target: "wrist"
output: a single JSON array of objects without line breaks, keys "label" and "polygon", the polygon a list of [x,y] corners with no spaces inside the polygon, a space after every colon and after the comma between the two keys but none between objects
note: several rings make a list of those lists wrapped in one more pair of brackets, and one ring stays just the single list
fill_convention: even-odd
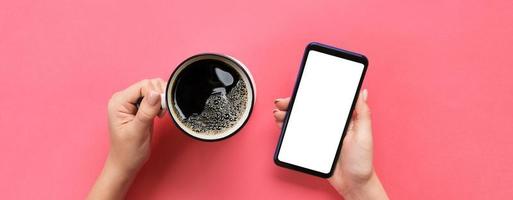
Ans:
[{"label": "wrist", "polygon": [[347,200],[360,199],[388,199],[388,198],[375,171],[373,171],[372,174],[368,180],[361,182],[355,182],[348,184],[341,188],[337,188],[337,190],[343,198]]},{"label": "wrist", "polygon": [[113,156],[110,152],[105,163],[104,168],[104,172],[108,174],[112,174],[114,176],[118,177],[118,179],[130,179],[136,175],[140,168],[141,167],[129,167],[125,165]]},{"label": "wrist", "polygon": [[87,199],[124,199],[124,196],[130,186],[136,175],[136,173],[125,170],[116,165],[110,157],[106,161],[102,171],[91,191]]}]

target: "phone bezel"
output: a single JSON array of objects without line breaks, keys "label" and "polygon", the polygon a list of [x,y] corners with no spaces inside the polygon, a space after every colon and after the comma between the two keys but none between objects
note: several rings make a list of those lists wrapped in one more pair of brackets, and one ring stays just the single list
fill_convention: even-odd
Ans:
[{"label": "phone bezel", "polygon": [[[323,44],[316,42],[311,42],[306,46],[299,71],[297,77],[293,92],[291,97],[287,113],[284,120],[281,132],[274,156],[274,162],[279,166],[287,168],[306,173],[312,175],[324,178],[328,178],[332,176],[339,157],[342,142],[345,137],[348,125],[352,116],[353,111],[358,98],[358,95],[366,73],[368,64],[368,59],[363,55],[345,50]],[[349,60],[363,64],[364,68],[360,78],[352,104],[343,131],[343,133],[339,142],[337,151],[335,155],[334,161],[330,170],[328,173],[324,173],[299,166],[281,161],[278,158],[283,138],[285,134],[290,112],[293,108],[294,103],[298,88],[301,81],[302,76],[305,65],[308,55],[311,50],[317,51],[334,56]]]}]

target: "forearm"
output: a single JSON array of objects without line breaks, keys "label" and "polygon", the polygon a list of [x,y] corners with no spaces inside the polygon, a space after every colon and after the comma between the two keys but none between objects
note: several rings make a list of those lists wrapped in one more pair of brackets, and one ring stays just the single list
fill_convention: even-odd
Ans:
[{"label": "forearm", "polygon": [[100,175],[97,179],[89,194],[87,199],[110,199],[108,200],[117,199],[124,199],[125,196],[131,184],[135,177],[135,173],[125,172],[122,170],[117,169],[115,165],[108,158],[102,171]]},{"label": "forearm", "polygon": [[374,171],[370,179],[366,182],[359,185],[353,186],[346,189],[342,191],[340,191],[341,195],[343,196],[345,200],[388,200],[388,197],[376,173]]}]

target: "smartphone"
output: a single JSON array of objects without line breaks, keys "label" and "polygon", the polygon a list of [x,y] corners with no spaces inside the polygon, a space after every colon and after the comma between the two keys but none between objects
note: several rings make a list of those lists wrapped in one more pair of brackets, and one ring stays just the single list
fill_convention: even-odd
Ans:
[{"label": "smartphone", "polygon": [[366,72],[368,64],[367,58],[362,55],[315,42],[307,45],[304,54],[298,76],[289,105],[275,153],[274,160],[277,165],[324,178],[329,178],[333,173],[344,137]]}]

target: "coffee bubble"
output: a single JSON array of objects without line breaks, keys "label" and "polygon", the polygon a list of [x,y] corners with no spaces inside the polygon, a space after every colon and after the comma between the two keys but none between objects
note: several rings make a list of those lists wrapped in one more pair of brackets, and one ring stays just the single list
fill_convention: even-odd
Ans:
[{"label": "coffee bubble", "polygon": [[194,113],[190,116],[181,120],[183,124],[195,132],[205,134],[218,134],[234,126],[241,117],[246,109],[246,105],[248,98],[248,92],[246,88],[246,84],[242,80],[238,80],[228,93],[224,90],[219,90],[220,92],[213,93],[208,97],[202,110],[200,113]]}]

